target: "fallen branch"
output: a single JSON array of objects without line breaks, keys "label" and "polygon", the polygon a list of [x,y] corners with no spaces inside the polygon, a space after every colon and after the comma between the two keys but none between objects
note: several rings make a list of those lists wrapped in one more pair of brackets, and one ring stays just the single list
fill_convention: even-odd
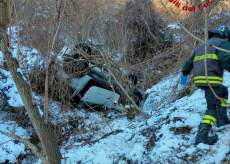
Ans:
[{"label": "fallen branch", "polygon": [[14,132],[10,133],[5,133],[7,132],[0,131],[0,133],[1,133],[18,141],[24,144],[25,146],[30,148],[41,160],[44,164],[49,164],[49,163],[46,158],[44,154],[43,156],[43,153],[40,151],[39,150],[36,146],[29,142],[29,140],[21,138],[21,137],[14,134]]},{"label": "fallen branch", "polygon": [[73,148],[78,147],[84,146],[90,144],[94,144],[102,139],[103,139],[111,135],[116,134],[124,131],[122,130],[116,130],[111,132],[107,134],[106,134],[100,138],[96,140],[84,143],[80,145],[75,145],[66,147],[65,150],[68,150]]},{"label": "fallen branch", "polygon": [[1,144],[0,145],[1,148],[2,146],[3,145],[13,140],[14,139],[11,139],[7,141]]}]

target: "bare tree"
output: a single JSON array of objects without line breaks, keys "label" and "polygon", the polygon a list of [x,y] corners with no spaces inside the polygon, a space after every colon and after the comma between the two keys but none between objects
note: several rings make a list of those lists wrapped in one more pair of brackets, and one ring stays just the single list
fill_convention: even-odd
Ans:
[{"label": "bare tree", "polygon": [[33,103],[30,90],[27,83],[24,81],[22,75],[17,70],[19,67],[18,63],[16,59],[12,57],[12,55],[10,51],[10,46],[8,42],[7,33],[7,28],[9,20],[8,15],[8,11],[9,5],[7,0],[0,0],[0,50],[3,52],[5,60],[6,60],[7,66],[10,71],[17,88],[22,99],[26,110],[27,110],[28,114],[33,126],[37,133],[41,143],[42,147],[40,154],[44,153],[43,163],[50,164],[60,164],[61,162],[61,155],[60,150],[54,138],[53,134],[50,130],[48,125],[46,125],[44,121],[41,117],[38,109],[36,105]]}]

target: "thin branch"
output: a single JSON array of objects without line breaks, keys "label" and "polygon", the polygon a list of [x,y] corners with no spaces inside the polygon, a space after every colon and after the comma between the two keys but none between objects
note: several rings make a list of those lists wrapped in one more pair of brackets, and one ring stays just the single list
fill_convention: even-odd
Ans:
[{"label": "thin branch", "polygon": [[146,25],[149,32],[154,39],[156,39],[155,35],[153,35],[148,25],[146,20],[144,18],[142,14],[141,16],[143,20],[144,20],[145,24]]},{"label": "thin branch", "polygon": [[50,47],[51,43],[51,34],[53,22],[53,19],[51,19],[50,30],[50,31],[48,39],[48,49],[47,53],[48,51],[47,55],[46,70],[45,85],[44,103],[44,115],[46,116],[45,123],[46,124],[48,124],[48,109],[49,105],[48,92],[48,85],[49,81],[48,83],[49,71],[49,63],[51,54],[50,50],[51,51],[50,49],[51,45]]},{"label": "thin branch", "polygon": [[[17,33],[18,39],[17,52],[17,58],[19,64],[19,53],[20,49],[19,51],[20,44],[19,31],[18,29]],[[16,18],[16,23],[18,26],[19,28],[19,21],[18,23],[17,13],[14,1],[13,0],[14,10]],[[10,36],[10,38],[11,38],[11,37]]]},{"label": "thin branch", "polygon": [[25,146],[30,148],[41,160],[44,164],[49,164],[49,163],[46,158],[39,150],[36,146],[29,142],[29,140],[21,138],[21,137],[16,135],[13,133],[8,133],[1,131],[0,132],[1,133],[18,141],[24,144]]},{"label": "thin branch", "polygon": [[137,108],[139,112],[142,113],[141,109],[138,107],[134,101],[126,91],[124,88],[119,82],[116,78],[115,76],[110,69],[108,69],[109,73],[114,79],[125,94],[130,100],[132,103],[136,108],[136,110]]},{"label": "thin branch", "polygon": [[[109,75],[111,75],[115,81],[116,81],[118,85],[128,98],[139,112],[142,113],[141,109],[140,109],[134,101],[127,92],[117,79],[116,77],[111,70],[113,64],[114,65],[117,67],[116,63],[115,63],[107,57],[105,55],[104,56],[102,52],[100,52],[103,56],[103,58],[105,62],[106,64],[107,62],[107,68]],[[121,72],[120,73],[121,75]]]},{"label": "thin branch", "polygon": [[15,135],[16,122],[17,121],[14,121],[13,128],[11,134],[14,135]]},{"label": "thin branch", "polygon": [[47,62],[46,74],[45,83],[45,88],[44,103],[44,113],[46,116],[45,123],[48,124],[48,106],[49,102],[48,97],[48,85],[49,69],[49,65],[51,56],[51,52],[53,49],[55,42],[56,37],[58,33],[60,25],[62,21],[63,14],[65,10],[66,2],[66,0],[65,0],[64,7],[61,18],[58,25],[57,29],[55,33],[52,45],[50,47],[51,37],[51,33],[53,22],[51,18],[50,33],[48,42],[48,47]]},{"label": "thin branch", "polygon": [[13,140],[14,139],[11,139],[7,141],[1,144],[0,145],[1,148],[2,146],[3,145]]},{"label": "thin branch", "polygon": [[65,0],[64,7],[62,8],[64,8],[62,12],[61,18],[58,25],[56,32],[54,36],[53,43],[51,47],[51,52],[53,49],[56,37],[60,27],[61,21],[62,23],[62,18],[65,10],[66,2],[68,0]]},{"label": "thin branch", "polygon": [[[13,0],[11,0],[10,4],[10,8],[9,21],[9,36],[11,36],[11,31],[12,33],[11,28],[11,21],[13,6]],[[11,46],[11,37],[9,37],[9,49]]]},{"label": "thin branch", "polygon": [[117,134],[118,133],[123,132],[123,130],[116,130],[111,132],[107,134],[106,134],[100,138],[96,140],[84,143],[80,145],[77,145],[69,146],[63,149],[67,150],[72,149],[72,148],[84,146],[90,144],[94,144],[102,139],[103,139],[113,134]]},{"label": "thin branch", "polygon": [[[222,98],[218,97],[210,84],[210,83],[208,79],[207,66],[207,45],[205,45],[205,56],[204,60],[205,70],[205,75],[207,83],[209,87],[213,93],[216,98],[221,101],[226,101]],[[208,30],[207,25],[208,27],[207,18],[208,20],[207,15],[207,10],[208,9],[204,8],[205,22],[205,43],[207,43],[208,37]],[[205,1],[201,0],[203,4],[205,3],[203,2]]]}]

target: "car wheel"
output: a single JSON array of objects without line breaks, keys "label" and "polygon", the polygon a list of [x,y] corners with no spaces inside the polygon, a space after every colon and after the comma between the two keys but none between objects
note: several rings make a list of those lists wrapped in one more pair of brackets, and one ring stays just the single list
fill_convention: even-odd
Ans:
[{"label": "car wheel", "polygon": [[138,80],[138,78],[136,74],[134,73],[129,73],[128,75],[128,79],[132,81],[131,82],[135,85],[137,84]]},{"label": "car wheel", "polygon": [[78,57],[83,55],[79,53],[82,52],[88,54],[86,55],[91,55],[92,50],[90,46],[88,44],[84,43],[77,43],[79,44],[75,45],[75,52],[77,52],[73,54],[73,58],[75,59],[80,58]]},{"label": "car wheel", "polygon": [[74,59],[80,59],[83,55],[83,53],[86,53],[87,55],[91,55],[91,51],[92,51],[90,46],[85,43],[78,43],[70,54],[70,57],[65,59],[69,60],[65,62],[67,62],[64,68],[65,72],[69,75],[72,74],[73,76],[73,73],[75,77],[81,77],[85,75],[86,75],[87,72],[84,72],[88,67],[89,64],[88,64],[87,60],[83,60],[76,62],[74,62],[70,64],[68,62],[70,62]]}]

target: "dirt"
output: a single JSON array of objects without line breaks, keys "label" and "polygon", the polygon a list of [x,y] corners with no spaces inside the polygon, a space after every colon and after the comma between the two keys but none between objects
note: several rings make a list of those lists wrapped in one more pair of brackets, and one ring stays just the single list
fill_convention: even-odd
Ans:
[{"label": "dirt", "polygon": [[185,126],[181,127],[173,127],[169,129],[174,132],[174,134],[178,135],[181,134],[190,134],[190,133],[192,129],[193,128],[188,126]]}]

